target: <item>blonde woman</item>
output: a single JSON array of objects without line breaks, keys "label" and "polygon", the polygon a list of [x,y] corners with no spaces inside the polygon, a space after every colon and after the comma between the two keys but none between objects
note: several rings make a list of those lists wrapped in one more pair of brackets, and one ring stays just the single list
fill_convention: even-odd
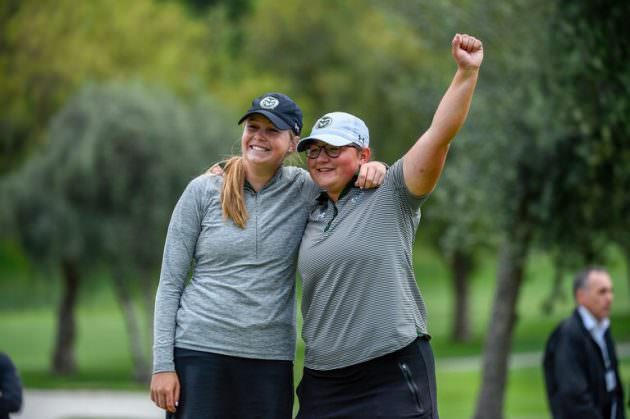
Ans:
[{"label": "blonde woman", "polygon": [[[284,159],[295,150],[302,127],[302,111],[292,99],[281,93],[268,93],[253,100],[252,106],[238,122],[244,126],[241,140],[242,154],[227,161],[223,176],[202,175],[190,182],[176,205],[168,229],[155,308],[154,345],[154,363],[151,390],[152,401],[175,417],[187,419],[231,418],[291,418],[293,401],[293,361],[295,350],[295,277],[298,248],[312,207],[319,190],[305,170],[282,166]],[[383,180],[385,168],[380,162],[363,165],[359,177],[363,186],[371,187]],[[192,276],[187,282],[192,263]]]}]

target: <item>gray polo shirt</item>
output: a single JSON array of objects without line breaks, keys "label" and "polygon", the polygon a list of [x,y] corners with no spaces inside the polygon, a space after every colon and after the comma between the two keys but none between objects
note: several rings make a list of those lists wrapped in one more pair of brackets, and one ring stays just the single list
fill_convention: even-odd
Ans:
[{"label": "gray polo shirt", "polygon": [[319,191],[305,170],[292,167],[282,167],[258,193],[246,184],[245,197],[249,218],[245,229],[240,229],[230,220],[224,221],[220,201],[220,194],[223,177],[203,175],[191,181],[178,201],[171,218],[166,239],[155,308],[153,372],[174,371],[173,350],[177,347],[248,358],[293,360],[295,351],[295,279],[298,247],[315,197]]},{"label": "gray polo shirt", "polygon": [[409,192],[404,183],[402,160],[398,160],[387,172],[383,185],[379,189],[363,190],[348,186],[337,203],[320,197],[320,204],[312,210],[300,247],[298,268],[303,282],[302,312],[304,321],[302,334],[305,345],[305,366],[310,369],[323,370],[337,369],[367,361],[403,348],[420,335],[427,334],[425,305],[416,283],[412,265],[412,246],[420,218],[419,208],[426,197],[416,197]]}]

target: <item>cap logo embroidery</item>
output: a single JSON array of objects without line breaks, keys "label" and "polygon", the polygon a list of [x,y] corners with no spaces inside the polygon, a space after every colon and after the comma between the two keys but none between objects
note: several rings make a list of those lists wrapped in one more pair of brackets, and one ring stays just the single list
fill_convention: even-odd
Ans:
[{"label": "cap logo embroidery", "polygon": [[275,98],[271,96],[267,96],[260,101],[260,107],[266,109],[273,109],[278,106],[279,102],[278,99]]},{"label": "cap logo embroidery", "polygon": [[324,128],[331,124],[332,122],[332,118],[328,116],[325,116],[321,118],[317,121],[316,128]]}]

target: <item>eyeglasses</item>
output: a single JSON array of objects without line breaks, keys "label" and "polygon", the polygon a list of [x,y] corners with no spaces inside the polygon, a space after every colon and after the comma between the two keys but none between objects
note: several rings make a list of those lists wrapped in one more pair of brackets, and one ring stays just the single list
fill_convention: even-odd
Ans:
[{"label": "eyeglasses", "polygon": [[331,158],[335,158],[339,157],[343,149],[349,147],[354,148],[358,148],[352,145],[344,146],[332,146],[326,145],[328,146],[311,146],[306,149],[306,156],[310,159],[314,159],[318,158],[323,149],[327,156]]}]

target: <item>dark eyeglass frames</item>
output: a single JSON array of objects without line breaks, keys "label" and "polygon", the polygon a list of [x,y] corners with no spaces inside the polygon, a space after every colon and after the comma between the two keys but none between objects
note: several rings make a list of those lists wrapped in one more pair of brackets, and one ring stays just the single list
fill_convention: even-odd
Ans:
[{"label": "dark eyeglass frames", "polygon": [[353,145],[343,146],[318,146],[312,145],[306,149],[305,153],[306,153],[307,158],[312,159],[316,159],[320,154],[323,149],[328,157],[333,158],[338,158],[344,148],[352,147],[357,149],[359,148]]}]

